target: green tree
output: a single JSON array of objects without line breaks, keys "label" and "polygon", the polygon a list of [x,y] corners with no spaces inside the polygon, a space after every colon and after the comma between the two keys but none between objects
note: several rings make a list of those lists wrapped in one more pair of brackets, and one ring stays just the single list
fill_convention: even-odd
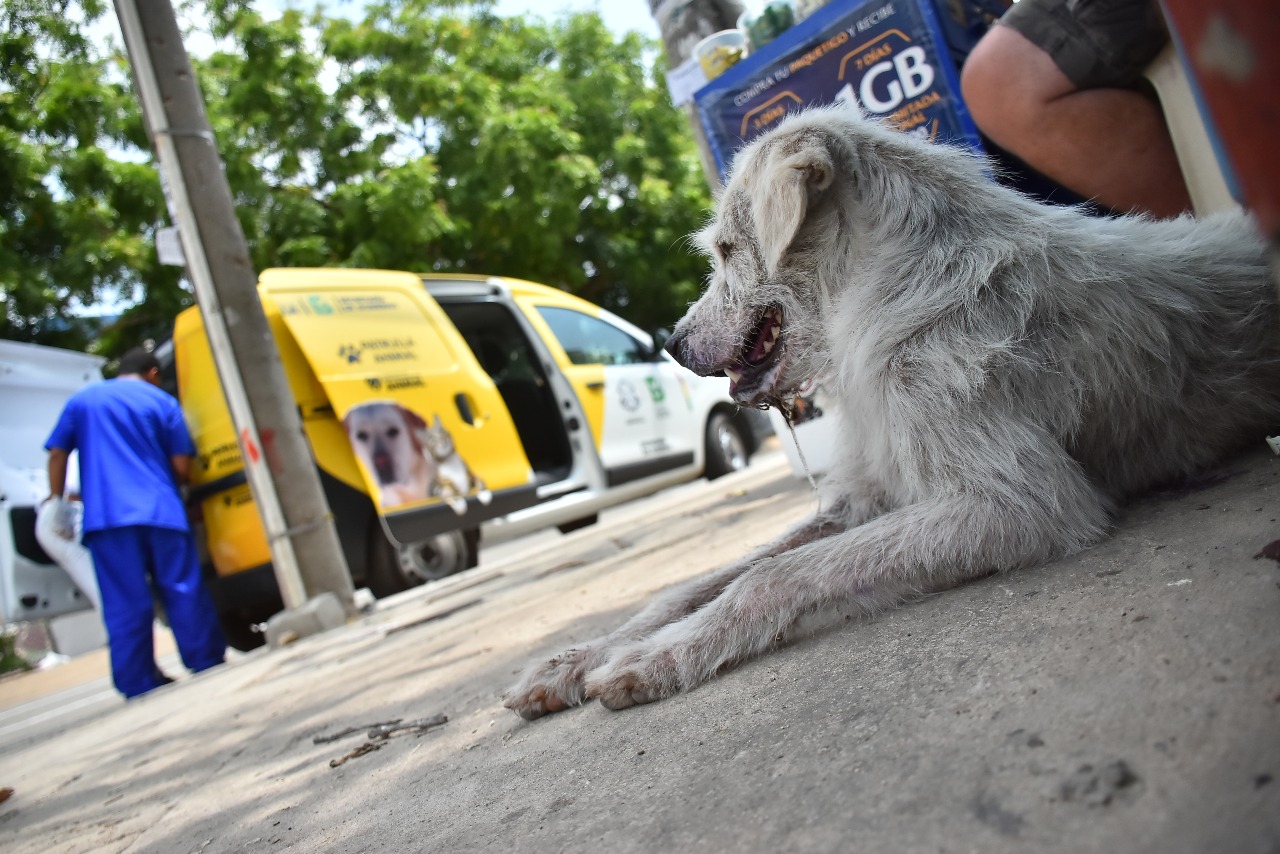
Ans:
[{"label": "green tree", "polygon": [[228,172],[247,210],[242,213],[257,265],[318,264],[513,275],[555,285],[602,304],[645,326],[670,325],[698,292],[704,264],[686,250],[682,237],[700,224],[710,200],[686,120],[669,102],[661,69],[650,67],[654,46],[636,34],[616,39],[595,13],[571,15],[553,23],[496,17],[489,4],[396,0],[370,5],[361,21],[291,13],[267,23],[241,1],[217,4],[215,35],[232,46],[201,64],[215,130],[224,149],[244,159]]},{"label": "green tree", "polygon": [[[8,0],[0,9],[0,337],[83,349],[94,334],[90,324],[74,320],[72,309],[121,298],[141,300],[132,320],[150,314],[172,317],[183,298],[177,270],[160,268],[151,244],[164,207],[158,176],[148,163],[145,133],[121,57],[98,48],[85,33],[104,14],[101,0],[54,2],[50,0]],[[163,325],[134,324],[126,318],[119,331],[145,338],[163,331]]]},{"label": "green tree", "polygon": [[[697,293],[704,265],[687,251],[681,238],[699,225],[710,202],[685,117],[670,106],[654,46],[636,34],[616,39],[594,14],[576,14],[551,22],[498,18],[487,1],[389,0],[368,6],[361,21],[296,10],[265,21],[246,0],[207,0],[207,14],[194,13],[217,48],[194,62],[255,266],[365,266],[422,271],[475,272],[525,277],[579,293],[647,327],[670,324]],[[9,0],[0,48],[0,193],[4,305],[0,336],[77,346],[87,333],[67,321],[69,308],[133,294],[142,300],[98,346],[110,356],[142,336],[160,336],[189,297],[177,269],[158,266],[153,245],[155,229],[165,224],[164,203],[122,56],[86,39],[84,26],[102,17],[101,0]]]}]

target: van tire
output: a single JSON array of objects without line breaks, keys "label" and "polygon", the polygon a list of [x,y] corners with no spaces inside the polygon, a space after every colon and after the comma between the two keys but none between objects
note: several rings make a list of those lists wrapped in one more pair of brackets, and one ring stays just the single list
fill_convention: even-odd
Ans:
[{"label": "van tire", "polygon": [[731,414],[722,410],[712,411],[705,430],[706,444],[704,472],[707,479],[712,480],[722,476],[745,468],[749,458],[748,444],[742,429],[734,420]]},{"label": "van tire", "polygon": [[412,547],[398,548],[389,540],[377,519],[371,521],[369,535],[368,586],[376,598],[383,598],[456,573],[476,564],[475,548],[473,538],[458,530],[445,532]]}]

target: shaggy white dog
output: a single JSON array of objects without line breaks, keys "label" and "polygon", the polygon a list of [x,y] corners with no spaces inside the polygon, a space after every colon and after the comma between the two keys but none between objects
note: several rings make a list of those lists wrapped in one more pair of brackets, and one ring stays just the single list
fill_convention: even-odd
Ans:
[{"label": "shaggy white dog", "polygon": [[507,696],[506,705],[528,719],[597,697],[613,710],[668,697],[768,648],[802,616],[836,604],[870,612],[986,574],[1044,562],[1083,549],[1105,535],[1115,502],[1152,486],[1184,478],[1280,422],[1280,312],[1261,243],[1243,214],[1159,221],[1139,217],[1095,218],[1073,209],[1041,205],[991,181],[983,161],[959,150],[916,140],[840,107],[795,115],[741,151],[713,223],[698,236],[714,262],[709,286],[678,326],[667,349],[698,374],[727,373],[740,404],[781,406],[816,376],[838,401],[846,447],[821,486],[821,511],[813,518],[745,559],[666,593],[616,632],[537,664]]}]

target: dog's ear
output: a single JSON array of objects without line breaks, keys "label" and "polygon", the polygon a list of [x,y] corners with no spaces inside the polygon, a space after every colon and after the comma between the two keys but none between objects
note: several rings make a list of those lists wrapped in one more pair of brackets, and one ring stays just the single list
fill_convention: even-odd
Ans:
[{"label": "dog's ear", "polygon": [[341,419],[341,424],[345,432],[350,433],[357,419],[363,414],[361,409],[368,404],[358,404],[349,409]]},{"label": "dog's ear", "polygon": [[416,453],[421,453],[425,442],[426,422],[419,414],[397,403],[396,406],[406,426],[408,437]]},{"label": "dog's ear", "polygon": [[834,166],[830,151],[822,138],[815,134],[807,134],[790,145],[780,145],[769,152],[762,166],[762,177],[751,189],[752,212],[759,241],[769,275],[775,275],[782,258],[797,236],[815,196],[831,185],[834,175]]},{"label": "dog's ear", "polygon": [[408,427],[412,430],[419,430],[426,427],[426,423],[420,415],[412,410],[400,404],[396,403],[394,405],[397,409]]}]

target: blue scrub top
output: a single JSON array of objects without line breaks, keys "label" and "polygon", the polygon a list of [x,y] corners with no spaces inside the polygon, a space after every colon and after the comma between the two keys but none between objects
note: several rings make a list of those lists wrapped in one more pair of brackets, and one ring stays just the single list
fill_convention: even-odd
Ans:
[{"label": "blue scrub top", "polygon": [[119,378],[91,384],[70,397],[44,447],[79,451],[80,489],[84,505],[83,528],[85,532],[136,525],[144,525],[188,531],[187,517],[175,479],[170,458],[177,455],[194,456],[194,448],[179,405],[171,395],[139,378]]}]

